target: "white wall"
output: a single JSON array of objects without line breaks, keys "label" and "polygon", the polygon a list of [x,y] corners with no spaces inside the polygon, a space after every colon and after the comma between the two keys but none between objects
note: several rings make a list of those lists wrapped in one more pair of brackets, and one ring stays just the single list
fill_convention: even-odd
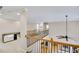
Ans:
[{"label": "white wall", "polygon": [[[27,33],[27,14],[25,10],[22,10],[19,21],[12,21],[5,19],[0,19],[0,41],[1,39],[0,46],[0,52],[12,52],[10,53],[16,52],[20,52],[18,53],[22,52],[26,52],[27,50],[27,40],[25,36]],[[2,42],[2,34],[7,33],[12,33],[13,32],[19,32],[22,34],[20,36],[22,37],[20,37],[16,40],[11,42],[5,43]]]},{"label": "white wall", "polygon": [[6,33],[19,32],[20,32],[20,25],[19,21],[14,22],[16,21],[11,21],[4,19],[0,19],[0,40],[2,40],[2,34]]},{"label": "white wall", "polygon": [[[66,29],[66,25],[65,24],[67,23],[63,22],[53,22],[49,23],[49,26],[50,30],[49,31],[52,36],[55,37],[59,35],[65,35]],[[68,35],[73,36],[77,36],[78,38],[79,34],[79,21],[72,21],[68,22]]]},{"label": "white wall", "polygon": [[22,39],[21,41],[19,36],[18,39],[14,41],[6,43],[3,43],[2,40],[2,34],[6,33],[19,32],[20,32],[20,25],[19,21],[11,21],[4,19],[0,19],[0,53],[15,53],[22,52],[26,52],[20,45],[24,44],[25,43],[21,43]]},{"label": "white wall", "polygon": [[27,37],[26,39],[27,31],[27,22],[28,18],[27,9],[23,9],[20,16],[20,24],[21,22],[20,27],[20,35],[21,33],[20,37],[21,36],[20,40],[19,44],[20,42],[19,46],[20,44],[21,48],[24,48],[22,49],[27,50]]}]

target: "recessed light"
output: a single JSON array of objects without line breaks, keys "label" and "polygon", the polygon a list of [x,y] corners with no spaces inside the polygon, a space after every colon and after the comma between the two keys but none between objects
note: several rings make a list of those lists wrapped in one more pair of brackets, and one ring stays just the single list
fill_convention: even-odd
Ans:
[{"label": "recessed light", "polygon": [[1,13],[0,13],[1,16],[3,14]]},{"label": "recessed light", "polygon": [[17,13],[17,15],[20,15],[20,13]]}]

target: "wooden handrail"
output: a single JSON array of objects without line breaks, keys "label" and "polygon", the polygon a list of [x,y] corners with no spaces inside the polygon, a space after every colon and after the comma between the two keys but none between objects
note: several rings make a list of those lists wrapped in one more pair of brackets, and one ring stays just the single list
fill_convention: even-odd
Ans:
[{"label": "wooden handrail", "polygon": [[[41,42],[42,54],[44,50],[46,49],[46,51],[48,51],[43,53],[47,53],[49,50],[52,54],[53,51],[53,53],[57,53],[62,52],[60,53],[64,52],[73,53],[78,53],[79,52],[78,47],[79,49],[79,44],[72,43],[68,42],[64,42],[63,40],[63,42],[59,41],[57,41],[51,38],[52,39],[46,40],[48,39],[40,39]],[[47,46],[46,43],[46,42],[48,42]],[[43,44],[42,45],[42,43],[43,43]]]},{"label": "wooden handrail", "polygon": [[79,48],[79,45],[77,44],[75,44],[63,42],[53,41],[56,43],[64,45],[72,46],[78,48]]},{"label": "wooden handrail", "polygon": [[79,45],[77,44],[66,42],[62,42],[56,41],[51,38],[52,39],[47,40],[43,39],[41,40],[47,41],[51,43],[61,44],[64,45],[71,46],[77,48],[79,48]]}]

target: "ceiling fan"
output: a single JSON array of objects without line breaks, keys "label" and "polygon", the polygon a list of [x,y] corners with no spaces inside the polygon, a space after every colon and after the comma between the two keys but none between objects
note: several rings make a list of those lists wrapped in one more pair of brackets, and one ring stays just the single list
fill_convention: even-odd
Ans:
[{"label": "ceiling fan", "polygon": [[65,15],[66,19],[66,35],[64,36],[65,35],[55,36],[59,38],[57,39],[61,39],[66,38],[66,40],[67,42],[70,37],[68,35],[68,18],[67,20],[68,15]]},{"label": "ceiling fan", "polygon": [[68,18],[67,20],[68,15],[65,15],[66,19],[66,35],[65,36],[67,42],[68,40]]}]

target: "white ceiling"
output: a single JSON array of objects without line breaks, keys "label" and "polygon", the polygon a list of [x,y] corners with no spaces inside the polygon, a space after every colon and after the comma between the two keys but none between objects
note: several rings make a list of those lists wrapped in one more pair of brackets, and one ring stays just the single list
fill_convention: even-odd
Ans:
[{"label": "white ceiling", "polygon": [[79,6],[71,6],[73,7],[69,6],[71,7],[67,6],[41,6],[43,7],[39,6],[20,6],[22,7],[18,6],[13,6],[15,7],[11,6],[4,6],[6,7],[2,7],[4,8],[0,10],[0,14],[1,13],[4,15],[0,15],[0,18],[4,18],[10,20],[18,20],[20,17],[17,15],[15,14],[19,12],[24,8],[27,8],[28,10],[28,14],[29,18],[28,16],[28,22],[38,22],[36,23],[41,22],[46,22],[59,21],[65,21],[65,15],[68,15],[68,20],[74,21],[77,20],[78,22],[79,18]]},{"label": "white ceiling", "polygon": [[14,21],[19,20],[20,16],[17,15],[18,12],[19,14],[24,7],[20,7],[10,6],[3,6],[2,10],[1,8],[0,10],[0,14],[1,14],[3,15],[0,15],[0,19],[1,18],[8,20]]}]

